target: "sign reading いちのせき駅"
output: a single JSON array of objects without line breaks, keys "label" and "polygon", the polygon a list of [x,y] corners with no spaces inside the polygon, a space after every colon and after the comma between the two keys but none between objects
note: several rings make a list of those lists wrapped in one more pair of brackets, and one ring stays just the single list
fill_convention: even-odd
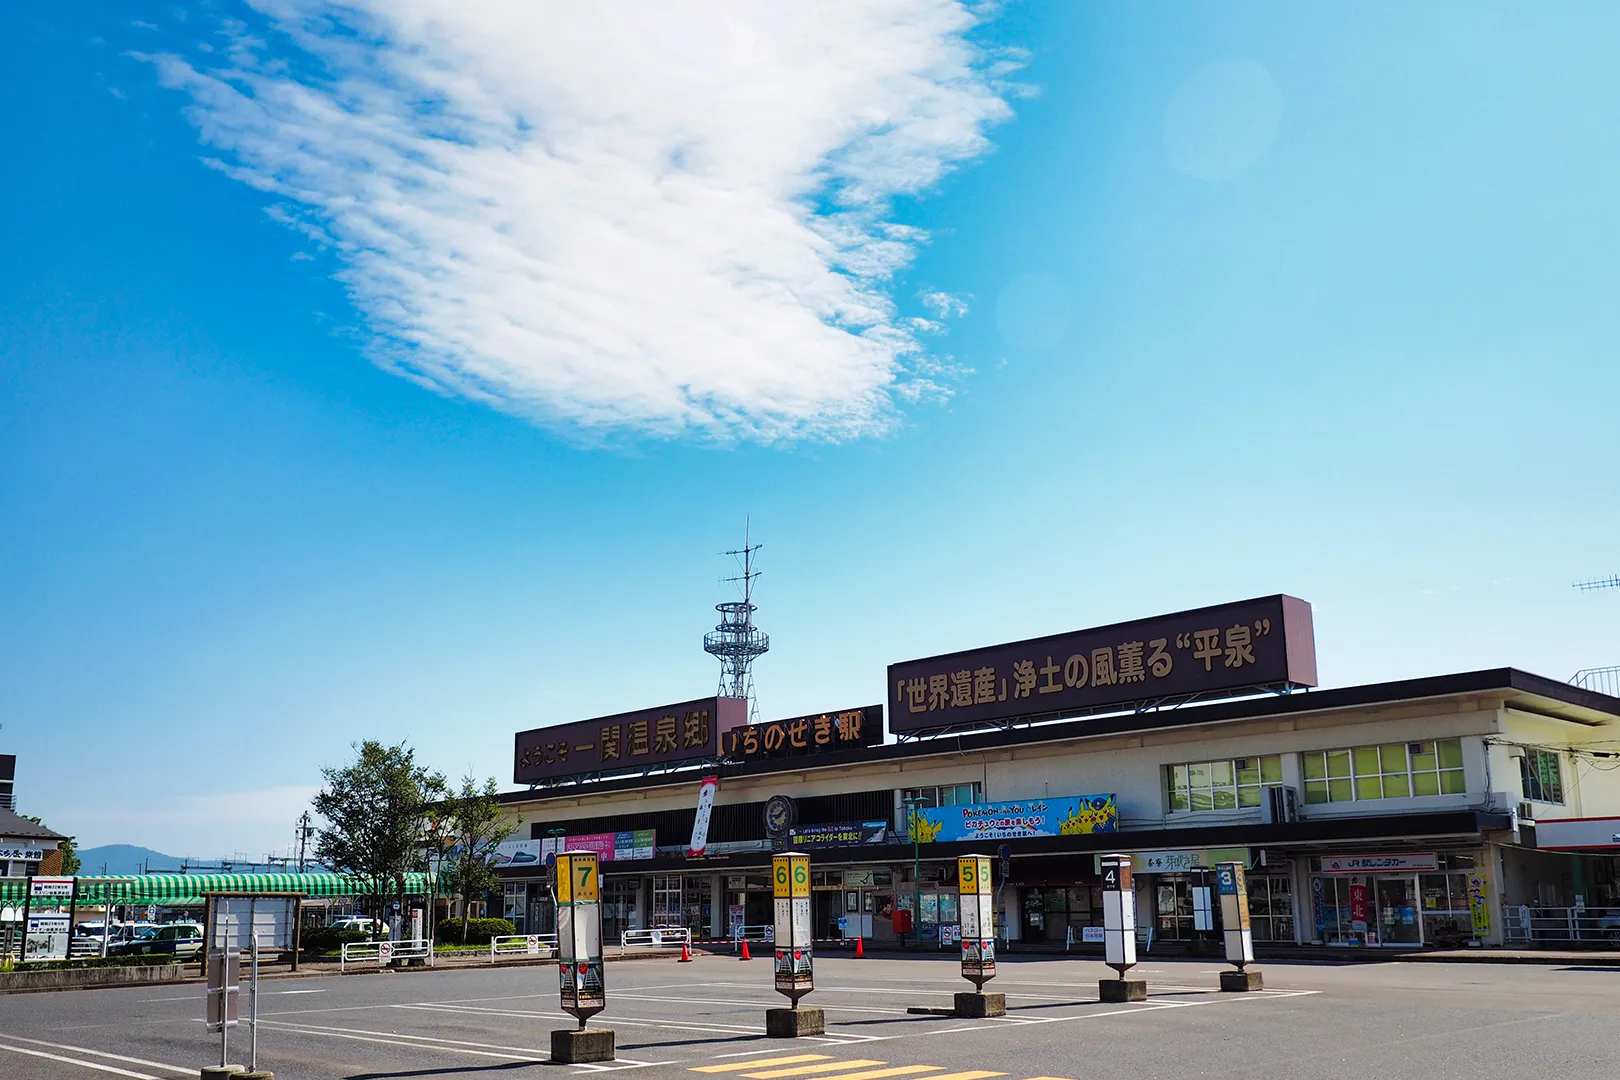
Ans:
[{"label": "sign reading \u3044\u3061\u306e\u305b\u304d\u99c5", "polygon": [[1025,718],[1075,713],[1155,699],[1239,693],[1257,686],[1315,686],[1317,681],[1311,608],[1307,602],[1283,594],[895,664],[888,667],[889,731],[903,733],[1010,722]]},{"label": "sign reading \u3044\u3061\u306e\u305b\u304d\u99c5", "polygon": [[884,742],[883,706],[872,705],[741,726],[730,730],[720,743],[727,758],[739,761],[750,761],[766,758],[791,757],[876,746]]},{"label": "sign reading \u3044\u3061\u306e\u305b\u304d\u99c5", "polygon": [[515,736],[514,782],[521,784],[585,774],[636,770],[644,767],[718,758],[722,738],[733,728],[747,723],[747,702],[737,698],[713,697],[521,732]]}]

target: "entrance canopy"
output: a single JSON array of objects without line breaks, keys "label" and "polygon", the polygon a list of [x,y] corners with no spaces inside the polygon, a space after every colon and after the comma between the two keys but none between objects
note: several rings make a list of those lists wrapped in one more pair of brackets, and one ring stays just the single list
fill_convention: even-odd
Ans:
[{"label": "entrance canopy", "polygon": [[[202,873],[198,874],[154,874],[129,877],[77,877],[78,901],[81,905],[128,904],[202,905],[205,893],[300,893],[310,897],[347,897],[371,895],[370,884],[348,876],[332,873]],[[0,879],[0,903],[21,904],[25,894],[27,878]],[[414,873],[405,875],[406,895],[425,895],[430,875]],[[385,896],[398,891],[391,887],[385,891]]]}]

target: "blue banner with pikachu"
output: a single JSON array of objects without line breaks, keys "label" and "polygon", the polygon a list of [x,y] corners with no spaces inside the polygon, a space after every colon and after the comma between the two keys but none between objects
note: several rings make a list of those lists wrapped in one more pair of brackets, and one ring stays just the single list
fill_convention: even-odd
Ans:
[{"label": "blue banner with pikachu", "polygon": [[918,809],[908,812],[908,840],[922,842],[946,842],[1110,833],[1118,831],[1117,801],[1114,793]]}]

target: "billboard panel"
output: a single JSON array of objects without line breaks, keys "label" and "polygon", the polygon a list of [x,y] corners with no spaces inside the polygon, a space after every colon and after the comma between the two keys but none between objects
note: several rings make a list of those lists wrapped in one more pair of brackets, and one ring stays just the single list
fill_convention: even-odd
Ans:
[{"label": "billboard panel", "polygon": [[721,738],[733,728],[747,723],[747,703],[741,699],[713,697],[521,732],[515,736],[514,783],[527,784],[584,774],[620,771],[718,758]]},{"label": "billboard panel", "polygon": [[1060,715],[1156,699],[1239,692],[1257,685],[1313,686],[1317,683],[1311,605],[1294,597],[1279,595],[894,664],[888,668],[889,730],[903,733],[1011,722],[1021,718]]}]

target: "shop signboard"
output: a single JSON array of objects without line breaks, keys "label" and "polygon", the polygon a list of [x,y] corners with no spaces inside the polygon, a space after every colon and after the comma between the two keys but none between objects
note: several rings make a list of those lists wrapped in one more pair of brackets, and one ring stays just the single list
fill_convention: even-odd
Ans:
[{"label": "shop signboard", "polygon": [[27,920],[25,947],[25,959],[31,961],[54,959],[66,959],[69,954],[70,932],[70,917],[66,914],[41,914],[29,913]]},{"label": "shop signboard", "polygon": [[1325,856],[1321,858],[1321,872],[1331,874],[1348,874],[1399,873],[1436,870],[1438,865],[1437,854],[1429,853]]},{"label": "shop signboard", "polygon": [[882,745],[884,735],[882,704],[814,714],[737,727],[729,730],[722,741],[723,755],[734,761],[749,761],[794,757]]},{"label": "shop signboard", "polygon": [[774,912],[774,987],[797,1006],[798,999],[813,990],[812,911],[809,855],[793,852],[774,856],[772,861]]},{"label": "shop signboard", "polygon": [[804,849],[818,849],[886,843],[888,836],[888,825],[886,821],[871,821],[797,826],[788,833],[788,846]]},{"label": "shop signboard", "polygon": [[1118,812],[1115,794],[1100,794],[1048,799],[916,809],[908,812],[908,840],[928,843],[1111,833],[1118,831]]},{"label": "shop signboard", "polygon": [[897,734],[1008,723],[1033,717],[1080,713],[1155,699],[1230,696],[1261,686],[1316,686],[1317,680],[1311,605],[1294,597],[1278,595],[894,664],[888,667],[889,729]]},{"label": "shop signboard", "polygon": [[741,699],[712,697],[521,732],[515,736],[514,783],[529,784],[587,774],[630,771],[717,758],[725,735],[747,722],[747,702]]},{"label": "shop signboard", "polygon": [[653,858],[656,853],[656,831],[651,829],[502,842],[491,861],[498,868],[518,868],[544,866],[547,856],[570,850],[587,850],[596,852],[602,862]]},{"label": "shop signboard", "polygon": [[70,900],[73,895],[74,877],[34,877],[29,880],[28,895],[31,900]]},{"label": "shop signboard", "polygon": [[1368,933],[1368,898],[1365,877],[1351,877],[1349,894],[1350,904],[1351,930],[1355,933]]},{"label": "shop signboard", "polygon": [[[1250,863],[1250,849],[1243,847],[1226,848],[1154,851],[1129,853],[1134,873],[1185,873],[1203,869],[1213,869],[1218,863],[1234,861],[1243,863],[1247,867]],[[1095,869],[1100,873],[1102,855],[1094,856]]]},{"label": "shop signboard", "polygon": [[11,860],[40,862],[44,857],[45,851],[44,847],[37,847],[24,844],[10,844],[0,843],[0,861]]},{"label": "shop signboard", "polygon": [[562,1008],[577,1018],[582,1028],[588,1017],[605,1008],[605,987],[601,933],[600,890],[600,866],[597,854],[591,851],[573,850],[556,855],[556,887],[558,942],[558,965]]}]

